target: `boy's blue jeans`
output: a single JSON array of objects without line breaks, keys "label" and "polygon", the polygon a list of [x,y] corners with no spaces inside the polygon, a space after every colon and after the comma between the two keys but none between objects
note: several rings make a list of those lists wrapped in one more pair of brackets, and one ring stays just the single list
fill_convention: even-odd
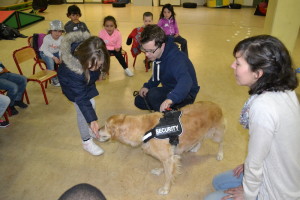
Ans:
[{"label": "boy's blue jeans", "polygon": [[7,91],[7,95],[10,99],[11,101],[9,105],[9,106],[13,106],[15,102],[16,101],[20,101],[22,100],[22,96],[26,88],[27,83],[27,79],[25,76],[18,74],[7,72],[9,73],[4,73],[0,75],[0,88],[1,90],[5,90]]},{"label": "boy's blue jeans", "polygon": [[[53,58],[46,56],[41,50],[40,55],[42,59],[46,64],[48,70],[55,70],[55,63],[53,59]],[[58,79],[59,78],[56,77],[52,78],[52,82],[55,83],[59,82],[58,81]],[[59,53],[57,52],[58,53],[54,53],[53,55],[58,58],[59,58]]]},{"label": "boy's blue jeans", "polygon": [[227,193],[224,193],[224,190],[237,187],[242,185],[243,177],[243,173],[238,177],[234,176],[233,174],[233,170],[229,170],[214,177],[213,182],[212,181],[213,186],[216,191],[212,193],[211,193],[204,198],[204,200],[221,200],[221,198],[228,195]]}]

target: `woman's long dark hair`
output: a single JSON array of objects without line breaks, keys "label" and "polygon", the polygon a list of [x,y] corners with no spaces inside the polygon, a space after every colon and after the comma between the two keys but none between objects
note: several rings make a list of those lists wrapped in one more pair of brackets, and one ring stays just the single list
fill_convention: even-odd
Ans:
[{"label": "woman's long dark hair", "polygon": [[298,86],[298,82],[295,71],[292,67],[292,60],[287,49],[281,41],[275,37],[268,35],[260,35],[256,36],[242,40],[236,46],[233,51],[233,55],[236,57],[237,53],[241,55],[247,62],[250,66],[251,71],[255,72],[259,70],[263,70],[263,75],[250,87],[249,94],[260,94],[265,91],[275,91],[294,90]]},{"label": "woman's long dark hair", "polygon": [[109,71],[110,63],[110,56],[107,50],[106,46],[104,42],[101,38],[94,36],[92,36],[86,40],[81,43],[76,49],[74,53],[74,56],[78,59],[81,64],[83,68],[83,71],[85,75],[87,82],[89,82],[90,78],[90,71],[89,69],[94,66],[98,66],[100,62],[104,61],[103,62],[102,66],[98,69],[102,72],[106,73]]}]

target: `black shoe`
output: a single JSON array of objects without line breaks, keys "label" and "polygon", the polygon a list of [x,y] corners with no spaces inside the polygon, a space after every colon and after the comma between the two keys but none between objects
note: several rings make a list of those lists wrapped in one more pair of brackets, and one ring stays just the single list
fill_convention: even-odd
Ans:
[{"label": "black shoe", "polygon": [[22,101],[15,101],[14,106],[17,106],[21,108],[26,108],[29,106]]},{"label": "black shoe", "polygon": [[19,113],[14,106],[9,106],[11,114],[12,115],[17,115]]},{"label": "black shoe", "polygon": [[9,124],[7,121],[1,120],[0,121],[0,128],[4,128],[10,125]]},{"label": "black shoe", "polygon": [[28,38],[29,37],[22,34],[19,34],[18,37],[24,38]]}]

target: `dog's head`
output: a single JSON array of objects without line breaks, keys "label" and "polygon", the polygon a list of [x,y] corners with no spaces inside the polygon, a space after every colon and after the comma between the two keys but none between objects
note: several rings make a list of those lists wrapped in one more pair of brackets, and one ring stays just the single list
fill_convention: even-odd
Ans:
[{"label": "dog's head", "polygon": [[125,117],[125,115],[121,114],[119,115],[114,115],[108,118],[106,121],[104,126],[100,128],[99,132],[100,138],[99,140],[104,142],[105,141],[109,140],[110,138],[114,138],[115,135],[118,135],[119,131],[119,127],[120,127]]}]

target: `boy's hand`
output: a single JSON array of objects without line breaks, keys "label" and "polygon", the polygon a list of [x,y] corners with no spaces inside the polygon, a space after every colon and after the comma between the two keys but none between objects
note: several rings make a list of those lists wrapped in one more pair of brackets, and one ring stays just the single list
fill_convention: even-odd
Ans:
[{"label": "boy's hand", "polygon": [[61,63],[60,59],[54,56],[53,55],[53,59],[56,64],[60,64]]}]

